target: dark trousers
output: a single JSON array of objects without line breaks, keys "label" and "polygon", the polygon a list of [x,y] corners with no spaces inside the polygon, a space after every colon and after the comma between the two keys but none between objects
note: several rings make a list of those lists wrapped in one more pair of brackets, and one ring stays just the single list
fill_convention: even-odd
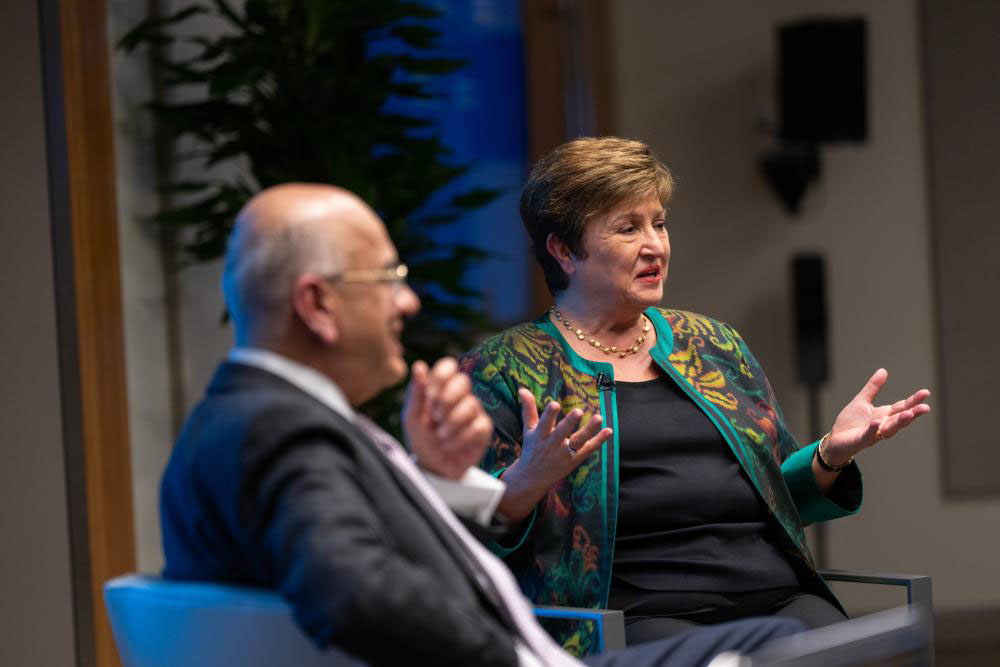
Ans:
[{"label": "dark trousers", "polygon": [[772,640],[801,632],[807,628],[801,623],[792,619],[772,617],[768,618],[754,618],[689,630],[675,637],[644,644],[584,659],[587,665],[606,667],[652,667],[658,665],[673,667],[701,667],[707,664],[718,654],[727,651],[733,651],[745,654],[755,650]]},{"label": "dark trousers", "polygon": [[731,594],[700,592],[661,592],[628,587],[618,587],[612,594],[609,607],[623,610],[626,618],[626,642],[628,646],[675,636],[690,629],[755,616],[768,616],[794,619],[811,629],[846,620],[846,616],[826,599],[797,588],[786,588]]}]

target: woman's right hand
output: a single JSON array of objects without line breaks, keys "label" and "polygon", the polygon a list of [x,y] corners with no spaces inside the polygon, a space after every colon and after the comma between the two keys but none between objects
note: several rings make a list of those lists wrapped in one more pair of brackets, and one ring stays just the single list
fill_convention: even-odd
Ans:
[{"label": "woman's right hand", "polygon": [[518,521],[528,516],[534,507],[555,483],[566,477],[610,437],[613,432],[611,428],[601,428],[602,422],[600,415],[594,415],[583,428],[578,428],[584,413],[576,408],[559,421],[560,405],[554,401],[548,403],[539,417],[533,393],[521,387],[518,394],[522,408],[523,434],[521,456],[505,470],[501,477],[508,487],[498,509],[511,521]]}]

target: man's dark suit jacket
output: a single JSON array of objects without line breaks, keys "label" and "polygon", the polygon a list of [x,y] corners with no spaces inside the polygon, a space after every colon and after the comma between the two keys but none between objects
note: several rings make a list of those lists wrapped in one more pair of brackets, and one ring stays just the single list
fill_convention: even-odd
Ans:
[{"label": "man's dark suit jacket", "polygon": [[276,588],[290,601],[300,626],[322,647],[332,644],[373,664],[517,665],[511,633],[481,593],[455,537],[411,485],[355,426],[312,396],[267,371],[235,363],[223,363],[185,425],[172,454],[161,487],[161,515],[167,578],[207,580]]}]

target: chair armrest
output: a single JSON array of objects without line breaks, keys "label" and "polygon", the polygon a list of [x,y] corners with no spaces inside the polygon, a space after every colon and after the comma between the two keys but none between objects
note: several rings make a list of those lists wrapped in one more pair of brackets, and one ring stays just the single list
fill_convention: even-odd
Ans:
[{"label": "chair armrest", "polygon": [[895,573],[873,572],[865,572],[845,570],[827,569],[818,571],[824,580],[830,581],[905,586],[907,591],[908,604],[922,606],[930,613],[932,609],[932,598],[931,577],[924,575],[915,575]]},{"label": "chair armrest", "polygon": [[852,665],[905,665],[913,667],[933,667],[933,643],[928,611],[919,608],[899,607],[893,609],[834,624],[770,642],[739,663],[756,667],[830,667]]},{"label": "chair armrest", "polygon": [[932,585],[930,576],[880,572],[867,572],[829,569],[818,571],[824,580],[853,583],[905,586],[907,593],[907,599],[909,607],[924,614],[925,631],[928,637],[928,645],[932,648],[927,652],[925,664],[933,667],[934,663],[933,641],[934,632],[933,623]]},{"label": "chair armrest", "polygon": [[570,620],[581,620],[592,621],[596,623],[598,634],[598,641],[601,647],[601,652],[624,649],[625,645],[624,612],[620,610],[549,606],[536,606],[532,609],[537,617]]}]

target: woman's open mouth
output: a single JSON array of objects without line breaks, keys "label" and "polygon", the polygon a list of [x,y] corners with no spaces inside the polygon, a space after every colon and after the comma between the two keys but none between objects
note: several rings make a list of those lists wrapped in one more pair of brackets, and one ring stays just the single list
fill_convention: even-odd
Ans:
[{"label": "woman's open mouth", "polygon": [[657,265],[653,265],[644,269],[637,274],[636,279],[644,283],[651,284],[655,284],[659,283],[662,277],[662,272],[661,267]]}]

